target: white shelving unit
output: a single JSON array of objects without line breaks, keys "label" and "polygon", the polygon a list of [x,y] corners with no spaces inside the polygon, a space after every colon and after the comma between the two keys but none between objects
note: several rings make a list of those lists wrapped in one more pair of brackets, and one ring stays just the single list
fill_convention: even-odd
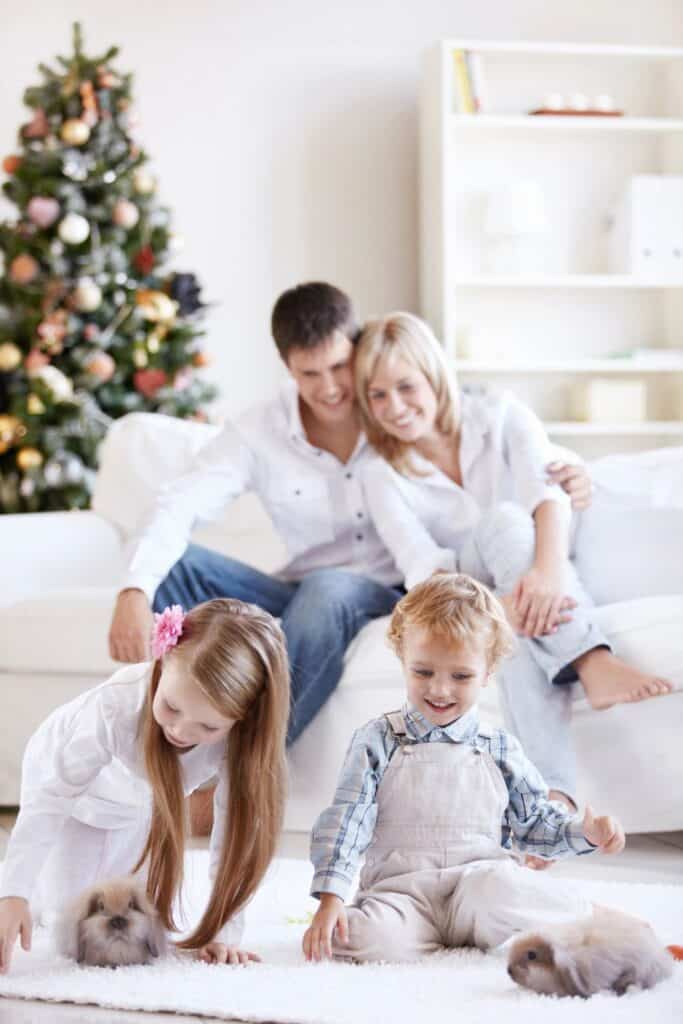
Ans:
[{"label": "white shelving unit", "polygon": [[[550,433],[588,455],[683,441],[683,361],[675,350],[683,350],[683,274],[636,276],[609,273],[607,254],[609,217],[632,174],[683,174],[683,49],[551,43],[516,43],[453,39],[436,44],[425,60],[421,106],[420,210],[421,232],[421,311],[452,354],[463,385],[512,388],[541,415]],[[551,229],[543,272],[498,275],[488,272],[484,214],[488,196],[516,179],[538,181],[550,213]],[[582,423],[570,421],[570,389],[591,375],[640,377],[647,384],[647,422]],[[550,92],[612,95],[624,117],[528,116]],[[482,113],[468,114],[459,112],[453,54],[457,48],[479,54],[488,99]],[[629,350],[653,348],[659,354],[643,359],[614,358]]]}]

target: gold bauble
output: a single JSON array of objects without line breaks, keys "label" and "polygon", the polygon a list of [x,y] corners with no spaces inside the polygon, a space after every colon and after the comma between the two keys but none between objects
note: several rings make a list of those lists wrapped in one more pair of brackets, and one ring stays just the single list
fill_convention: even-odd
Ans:
[{"label": "gold bauble", "polygon": [[21,350],[12,342],[0,343],[0,372],[10,372],[15,369],[21,363],[22,357]]},{"label": "gold bauble", "polygon": [[0,414],[0,454],[4,453],[11,447],[22,439],[26,434],[26,428],[18,418],[12,415],[6,414]]},{"label": "gold bauble", "polygon": [[141,315],[149,321],[164,324],[170,327],[174,324],[179,306],[179,304],[163,292],[155,290],[141,289],[136,292],[136,304]]},{"label": "gold bauble", "polygon": [[60,134],[63,141],[70,145],[78,146],[83,145],[87,142],[90,136],[90,128],[81,118],[70,118],[64,122],[61,128]]},{"label": "gold bauble", "polygon": [[16,457],[16,461],[19,468],[24,472],[38,468],[43,464],[44,458],[42,454],[38,449],[31,447],[27,447],[19,450]]},{"label": "gold bauble", "polygon": [[33,393],[30,393],[27,398],[27,410],[30,415],[42,415],[45,411],[45,406],[39,396]]},{"label": "gold bauble", "polygon": [[147,366],[149,361],[147,353],[144,348],[136,348],[133,353],[133,362],[136,367],[143,368]]}]

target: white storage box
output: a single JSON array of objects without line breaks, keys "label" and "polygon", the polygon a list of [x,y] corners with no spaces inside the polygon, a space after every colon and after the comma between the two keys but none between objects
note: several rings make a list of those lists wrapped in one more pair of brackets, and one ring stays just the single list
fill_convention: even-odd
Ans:
[{"label": "white storage box", "polygon": [[646,404],[647,396],[645,382],[638,380],[615,380],[607,378],[595,378],[575,384],[571,396],[571,414],[576,420],[601,423],[626,422],[640,422],[646,420]]},{"label": "white storage box", "polygon": [[623,195],[615,211],[609,239],[608,262],[610,272],[643,275],[666,275],[683,277],[683,175],[635,175],[629,179]]}]

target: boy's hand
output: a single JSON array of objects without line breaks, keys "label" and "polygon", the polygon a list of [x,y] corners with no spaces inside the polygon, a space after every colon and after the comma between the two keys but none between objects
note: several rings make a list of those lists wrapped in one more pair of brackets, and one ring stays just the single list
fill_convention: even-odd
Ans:
[{"label": "boy's hand", "polygon": [[261,958],[255,953],[241,950],[236,947],[226,945],[220,942],[214,941],[197,950],[196,957],[203,962],[213,964],[225,964],[246,966],[249,962],[261,962]]},{"label": "boy's hand", "polygon": [[333,932],[341,943],[346,943],[348,939],[348,919],[345,906],[341,898],[332,894],[323,894],[320,898],[320,904],[311,924],[305,933],[303,939],[303,950],[307,960],[319,961],[323,959],[332,957],[331,940]]},{"label": "boy's hand", "polygon": [[586,806],[583,822],[583,830],[585,838],[604,853],[612,854],[621,852],[625,846],[625,837],[623,829],[618,820],[610,816],[595,817],[590,806]]},{"label": "boy's hand", "polygon": [[566,605],[566,595],[563,589],[563,580],[564,574],[561,570],[542,569],[535,565],[518,580],[512,593],[515,609],[519,619],[519,632],[526,637],[535,637],[555,632],[559,624],[563,621],[562,612]]},{"label": "boy's hand", "polygon": [[569,495],[573,509],[580,510],[587,508],[591,505],[592,499],[593,485],[589,472],[584,464],[569,464],[556,461],[550,463],[546,468],[548,475],[549,482],[557,484]]},{"label": "boy's hand", "polygon": [[27,899],[16,897],[5,897],[0,900],[0,973],[6,973],[9,968],[16,939],[20,932],[22,948],[28,952],[31,948],[32,926],[32,919]]}]

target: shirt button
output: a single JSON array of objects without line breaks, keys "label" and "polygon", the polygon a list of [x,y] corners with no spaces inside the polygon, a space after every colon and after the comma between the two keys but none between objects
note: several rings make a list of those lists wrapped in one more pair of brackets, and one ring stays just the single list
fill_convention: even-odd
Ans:
[{"label": "shirt button", "polygon": [[296,496],[300,496],[301,492],[300,489],[295,489],[294,493],[295,493]]},{"label": "shirt button", "polygon": [[363,539],[363,535],[359,533],[359,534],[356,535],[356,539],[359,541],[361,541]]},{"label": "shirt button", "polygon": [[360,519],[364,518],[363,517],[363,513],[362,511],[358,511],[357,513],[357,517]]},{"label": "shirt button", "polygon": [[348,480],[352,479],[352,473],[350,472],[348,472],[344,475],[346,475],[346,479]]},{"label": "shirt button", "polygon": [[317,456],[321,456],[322,455],[322,451],[321,450],[317,450],[316,453]]}]

